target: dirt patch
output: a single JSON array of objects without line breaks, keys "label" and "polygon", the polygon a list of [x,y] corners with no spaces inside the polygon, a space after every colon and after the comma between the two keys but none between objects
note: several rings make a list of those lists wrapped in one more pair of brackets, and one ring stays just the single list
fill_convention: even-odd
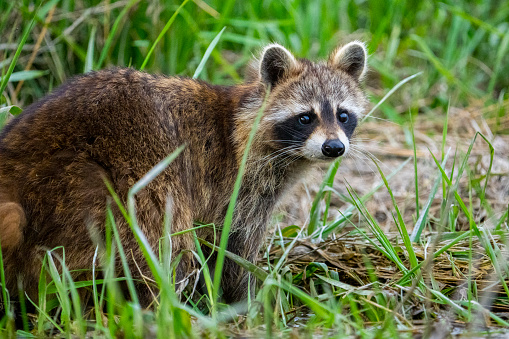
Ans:
[{"label": "dirt patch", "polygon": [[[401,126],[387,121],[370,119],[360,126],[354,142],[356,148],[343,161],[336,177],[334,188],[340,195],[333,194],[331,199],[330,220],[336,219],[349,205],[341,196],[349,197],[345,184],[347,181],[360,196],[364,195],[381,183],[381,177],[372,159],[377,159],[380,167],[386,176],[393,172],[406,161],[410,160],[389,182],[410,233],[415,221],[416,210],[415,195],[415,176],[413,162],[413,151],[410,126]],[[509,116],[506,112],[509,106],[509,101],[503,106],[492,106],[485,108],[473,106],[467,109],[450,108],[445,151],[450,153],[445,167],[447,174],[451,174],[456,153],[455,175],[476,133],[480,132],[490,141],[494,148],[493,164],[486,191],[486,200],[492,209],[489,216],[481,206],[478,192],[473,190],[472,198],[475,218],[479,223],[488,222],[490,217],[496,219],[508,209],[509,195]],[[420,209],[426,203],[436,179],[440,175],[430,150],[440,162],[444,119],[423,116],[416,119],[414,131],[417,151],[418,182]],[[302,226],[307,224],[312,201],[326,172],[326,167],[313,169],[305,183],[300,184],[281,206],[282,213],[281,226],[294,224]],[[468,171],[472,179],[478,182],[483,188],[490,163],[490,148],[481,136],[477,136],[468,161]],[[386,188],[382,187],[366,203],[368,210],[387,231],[395,230],[392,215],[394,208]],[[441,183],[430,209],[430,216],[439,218],[442,195]],[[459,182],[459,193],[467,204],[468,200],[469,180],[465,173]],[[498,110],[505,113],[497,118],[483,118],[484,114],[489,114]],[[459,222],[458,230],[466,225]]]}]

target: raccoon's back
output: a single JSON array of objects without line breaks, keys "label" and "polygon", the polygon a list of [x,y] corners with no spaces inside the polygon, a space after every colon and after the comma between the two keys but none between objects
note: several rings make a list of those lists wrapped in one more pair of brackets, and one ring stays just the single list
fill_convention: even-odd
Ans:
[{"label": "raccoon's back", "polygon": [[85,153],[107,167],[116,167],[129,159],[130,167],[146,163],[151,166],[180,144],[177,129],[172,122],[173,118],[171,114],[164,115],[161,95],[154,91],[151,82],[156,81],[152,76],[130,69],[114,69],[93,73],[77,78],[60,87],[53,93],[27,108],[24,113],[13,121],[5,128],[0,137],[0,157],[5,161],[12,159],[18,162],[29,163],[37,162],[56,153],[68,150],[78,154]]},{"label": "raccoon's back", "polygon": [[[60,233],[66,225],[77,225],[84,222],[94,208],[104,210],[105,197],[108,193],[103,180],[109,180],[119,195],[125,197],[129,188],[156,164],[183,143],[185,138],[181,133],[177,123],[181,117],[175,100],[183,100],[176,95],[173,102],[167,97],[181,86],[185,86],[185,80],[156,77],[129,69],[113,69],[93,73],[77,78],[58,88],[54,92],[28,108],[5,128],[0,136],[0,200],[18,202],[25,211],[30,228],[37,230],[39,239],[46,245],[58,245],[67,238]],[[181,158],[172,165],[171,173],[186,171]],[[153,194],[160,204],[165,193]],[[172,104],[178,109],[169,109]]]}]

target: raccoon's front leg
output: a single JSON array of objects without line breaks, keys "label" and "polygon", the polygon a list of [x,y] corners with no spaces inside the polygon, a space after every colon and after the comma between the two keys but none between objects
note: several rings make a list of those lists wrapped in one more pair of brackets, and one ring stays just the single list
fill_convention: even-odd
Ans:
[{"label": "raccoon's front leg", "polygon": [[[238,264],[227,258],[225,258],[222,280],[223,299],[228,304],[245,300],[249,294],[254,297],[256,278]],[[251,262],[256,264],[257,255],[263,239],[263,235],[248,233],[242,230],[238,230],[230,234],[227,249],[228,251],[238,255]]]}]

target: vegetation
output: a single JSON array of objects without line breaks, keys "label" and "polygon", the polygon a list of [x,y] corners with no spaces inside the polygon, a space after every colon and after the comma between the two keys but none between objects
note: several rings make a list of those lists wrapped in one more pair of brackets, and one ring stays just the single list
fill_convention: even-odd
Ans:
[{"label": "vegetation", "polygon": [[[161,292],[157,306],[141,311],[128,270],[125,278],[111,276],[113,260],[97,263],[105,272],[103,280],[73,281],[69,270],[57,271],[59,258],[48,251],[39,285],[39,300],[27,300],[20,290],[21,328],[16,330],[6,291],[2,295],[6,312],[0,323],[4,335],[43,336],[115,337],[122,334],[131,337],[224,337],[242,334],[257,336],[390,337],[411,337],[418,332],[427,337],[454,332],[483,335],[503,330],[509,325],[508,251],[509,175],[509,94],[509,7],[505,1],[325,0],[238,1],[230,0],[148,0],[86,0],[0,1],[0,125],[73,75],[114,65],[135,67],[146,71],[199,77],[220,85],[241,82],[243,70],[259,47],[274,40],[288,46],[298,56],[314,59],[324,57],[338,44],[355,39],[366,41],[371,52],[367,89],[374,106],[357,137],[360,166],[375,171],[355,184],[355,177],[362,174],[342,165],[340,172],[345,179],[335,178],[340,164],[336,162],[327,171],[321,184],[307,186],[313,194],[305,215],[289,226],[287,215],[279,216],[256,266],[238,259],[260,282],[255,298],[241,305],[221,305],[208,270],[203,267],[208,292],[197,298],[185,293],[180,300],[171,279],[172,264],[164,254],[158,259],[149,247],[144,249]],[[106,253],[126,258],[116,232],[115,221],[109,218]],[[170,155],[132,189],[131,198],[179,153]],[[141,240],[133,205],[125,205],[125,217]],[[79,297],[82,288],[92,290],[92,301],[85,305]],[[130,296],[127,301],[117,285],[126,280]],[[302,196],[292,196],[287,207],[289,212]],[[36,313],[26,313],[23,301],[35,307]],[[161,241],[162,254],[168,253],[168,241]],[[202,262],[206,261],[200,250],[193,254]]]}]

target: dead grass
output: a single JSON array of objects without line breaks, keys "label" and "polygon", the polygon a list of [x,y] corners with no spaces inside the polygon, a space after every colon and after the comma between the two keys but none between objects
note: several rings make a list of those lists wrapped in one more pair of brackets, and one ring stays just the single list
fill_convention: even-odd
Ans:
[{"label": "dead grass", "polygon": [[[509,100],[501,106],[495,105],[483,107],[481,102],[474,103],[466,109],[450,107],[448,130],[445,150],[450,149],[449,168],[456,149],[459,155],[465,154],[476,132],[480,132],[487,136],[495,149],[493,166],[486,193],[486,197],[497,216],[508,210],[509,196],[509,115],[505,114],[498,119],[494,118],[484,119],[483,115],[494,113],[499,109],[508,110]],[[348,196],[345,184],[347,181],[361,196],[380,184],[381,178],[370,157],[376,158],[386,176],[414,155],[408,126],[402,126],[388,121],[370,119],[359,127],[355,142],[364,154],[349,156],[342,163],[335,182],[334,189],[344,196]],[[414,125],[417,148],[417,162],[420,200],[422,205],[426,200],[436,177],[437,169],[430,152],[440,157],[444,115],[441,111],[434,116],[428,114],[418,117]],[[306,225],[308,212],[326,170],[324,167],[315,169],[286,201],[281,207],[283,216],[281,225]],[[412,226],[415,219],[415,197],[414,170],[411,161],[389,182],[407,222]],[[366,204],[369,211],[387,231],[393,230],[394,224],[391,214],[393,209],[388,192],[381,188]],[[470,169],[473,175],[479,178],[487,174],[490,159],[488,145],[479,138],[474,145],[469,161]],[[346,203],[336,195],[332,195],[331,204],[331,220],[339,216],[338,210],[344,210]],[[431,207],[430,214],[438,217],[442,193],[440,188]],[[488,222],[483,210],[475,216],[481,222]],[[469,180],[465,176],[461,181],[460,187],[465,190]],[[474,207],[479,207],[480,203],[477,197],[473,196]]]},{"label": "dead grass", "polygon": [[[361,234],[355,231],[355,227],[363,228],[366,222],[354,214],[351,225],[344,228],[331,239],[318,241],[307,238],[299,239],[289,253],[285,263],[292,274],[294,283],[312,294],[322,282],[320,276],[330,276],[330,272],[336,272],[336,279],[340,281],[342,293],[362,294],[364,299],[376,303],[375,294],[380,293],[400,301],[407,297],[404,310],[394,310],[402,320],[412,324],[406,328],[416,337],[448,337],[455,333],[459,336],[467,330],[471,333],[484,328],[497,329],[496,325],[487,313],[479,312],[478,325],[466,324],[450,316],[451,310],[448,306],[429,302],[430,295],[406,285],[399,284],[402,274],[400,269]],[[500,109],[507,110],[509,102],[494,106],[484,107],[480,101],[464,109],[451,106],[445,150],[451,149],[447,168],[451,168],[453,154],[464,155],[477,131],[487,136],[495,149],[492,169],[486,191],[486,201],[492,210],[488,212],[477,195],[471,195],[475,222],[492,233],[491,245],[500,250],[499,257],[503,260],[509,256],[505,233],[495,231],[495,224],[509,208],[509,115],[504,115],[498,118],[482,118],[492,116]],[[429,262],[423,272],[425,281],[436,290],[453,299],[467,301],[469,284],[475,284],[481,304],[502,319],[509,319],[509,304],[493,265],[479,239],[474,236],[461,240]],[[400,126],[387,121],[371,120],[361,126],[356,143],[372,155],[366,158],[356,157],[343,161],[333,189],[339,193],[332,195],[329,213],[330,220],[335,220],[348,207],[346,181],[362,196],[380,183],[381,178],[371,159],[375,156],[386,176],[413,155],[409,126]],[[440,158],[443,124],[443,119],[422,115],[415,121],[415,131],[420,202],[423,206],[437,177],[437,168],[429,152]],[[469,221],[461,216],[454,229],[440,224],[442,194],[441,187],[433,200],[429,213],[431,221],[419,243],[414,243],[414,250],[419,261],[431,258],[436,251],[450,244],[456,231],[469,231]],[[280,225],[307,225],[309,210],[325,170],[317,168],[284,204]],[[406,267],[410,267],[404,244],[396,228],[392,214],[395,211],[386,188],[381,188],[366,203],[366,207],[386,233]],[[416,222],[414,168],[411,161],[389,182],[407,224],[413,226]],[[488,145],[478,137],[468,161],[471,180],[484,179],[489,167],[490,158]],[[268,254],[269,263],[276,263],[293,238],[286,238],[284,248],[273,243]],[[461,196],[468,201],[468,179],[465,175],[460,181]],[[433,314],[443,314],[431,322],[425,320],[426,309],[434,309]],[[260,259],[260,266],[267,262],[266,257]],[[317,267],[316,262],[326,266]],[[374,284],[373,275],[378,280]]]}]

